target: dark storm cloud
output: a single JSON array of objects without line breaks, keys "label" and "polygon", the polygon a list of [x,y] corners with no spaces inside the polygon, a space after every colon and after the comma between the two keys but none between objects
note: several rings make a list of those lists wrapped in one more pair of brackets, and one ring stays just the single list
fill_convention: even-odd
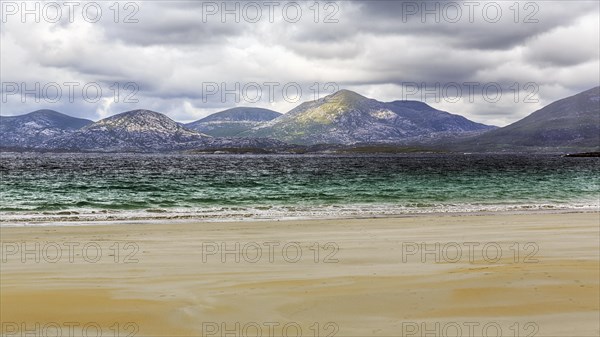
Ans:
[{"label": "dark storm cloud", "polygon": [[135,17],[139,22],[125,25],[113,23],[105,26],[107,38],[122,41],[128,44],[147,46],[158,45],[183,45],[216,44],[221,43],[228,37],[240,35],[247,27],[241,24],[231,24],[223,23],[215,19],[203,23],[203,16],[198,12],[200,4],[192,5],[188,2],[179,3],[150,2],[141,4],[139,12]]},{"label": "dark storm cloud", "polygon": [[598,4],[593,2],[581,2],[565,11],[565,5],[551,1],[542,2],[536,1],[518,3],[506,1],[410,1],[360,0],[350,2],[351,6],[359,6],[361,16],[369,18],[369,20],[357,20],[361,31],[366,32],[418,35],[441,38],[450,46],[477,49],[508,49],[524,43],[530,38],[560,26],[570,25],[583,14],[598,11]]}]

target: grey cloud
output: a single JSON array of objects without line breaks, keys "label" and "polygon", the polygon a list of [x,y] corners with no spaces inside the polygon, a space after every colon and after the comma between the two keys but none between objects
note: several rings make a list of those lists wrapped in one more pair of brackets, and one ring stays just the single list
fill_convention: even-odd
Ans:
[{"label": "grey cloud", "polygon": [[[306,90],[314,83],[336,82],[340,88],[354,88],[363,93],[373,92],[377,99],[398,99],[399,86],[408,82],[431,85],[474,81],[499,83],[505,89],[516,83],[536,82],[540,88],[539,95],[544,103],[598,85],[599,57],[598,3],[587,1],[558,2],[540,1],[539,24],[515,24],[508,15],[495,25],[484,21],[451,23],[421,22],[418,15],[403,23],[399,14],[403,5],[400,1],[339,1],[338,23],[315,22],[308,10],[300,22],[221,23],[218,19],[203,24],[200,13],[201,3],[188,1],[180,2],[152,1],[140,3],[139,24],[125,24],[104,20],[96,24],[60,22],[54,25],[3,23],[0,35],[2,47],[2,82],[65,81],[98,82],[105,86],[115,83],[136,82],[140,87],[138,104],[69,102],[46,105],[12,100],[3,106],[1,114],[16,114],[47,107],[82,117],[97,119],[104,115],[140,107],[161,111],[178,120],[190,120],[212,111],[239,105],[231,100],[223,102],[219,96],[206,96],[202,91],[202,82],[232,83],[297,82]],[[491,105],[481,100],[476,102],[451,104],[446,110],[466,114],[482,122],[507,123],[532,111],[530,106],[510,103]],[[285,102],[279,94],[276,102],[238,103],[273,108],[285,112],[297,104]],[[305,94],[301,101],[315,99],[311,94]],[[385,98],[379,97],[380,88],[385,88]],[[503,7],[515,2],[502,2]],[[313,3],[302,2],[303,7]]]},{"label": "grey cloud", "polygon": [[[359,6],[361,16],[370,17],[369,21],[362,20],[358,21],[361,31],[380,33],[391,32],[398,34],[417,34],[443,38],[448,45],[461,48],[482,49],[510,49],[515,46],[526,43],[530,38],[559,26],[571,25],[579,16],[592,12],[598,12],[598,2],[577,1],[577,6],[569,6],[569,10],[564,10],[564,5],[553,1],[537,1],[527,2],[529,7],[525,7],[525,3],[521,3],[517,12],[513,2],[495,1],[399,1],[369,0],[367,1],[351,1],[350,6]],[[454,19],[454,14],[450,11],[451,7],[446,11],[442,10],[448,3],[458,4],[463,14],[458,20]],[[486,4],[492,4],[501,8],[502,13],[497,22],[494,22],[494,10],[490,8],[488,14],[482,10]],[[435,16],[428,14],[423,17],[423,8],[435,9],[435,4],[439,5],[440,21],[435,23]],[[471,17],[465,2],[477,4]],[[418,7],[416,15],[411,11],[416,4]]]},{"label": "grey cloud", "polygon": [[163,8],[163,2],[151,2],[143,4],[136,18],[140,21],[136,23],[122,24],[110,23],[104,27],[107,38],[123,41],[125,43],[144,46],[161,45],[173,46],[180,45],[217,44],[229,37],[241,35],[246,28],[243,24],[232,24],[222,23],[215,20],[204,23],[201,16],[194,12],[194,8],[187,9],[183,8],[173,8],[169,7]]},{"label": "grey cloud", "polygon": [[[600,59],[600,44],[597,40],[598,36],[595,32],[587,29],[586,25],[593,26],[598,26],[600,17],[591,15],[580,20],[571,26],[565,27],[559,27],[533,39],[525,53],[525,57],[529,62],[539,64],[545,67],[566,67],[580,64]],[[577,38],[573,38],[576,34]]]}]

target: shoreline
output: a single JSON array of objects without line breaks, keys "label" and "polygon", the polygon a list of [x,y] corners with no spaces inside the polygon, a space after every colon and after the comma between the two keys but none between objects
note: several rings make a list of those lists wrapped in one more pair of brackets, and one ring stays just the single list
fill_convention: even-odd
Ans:
[{"label": "shoreline", "polygon": [[56,227],[89,226],[129,225],[142,224],[157,224],[166,222],[173,223],[235,223],[268,222],[308,221],[327,220],[348,220],[391,219],[431,217],[448,217],[510,215],[549,214],[594,213],[600,213],[600,208],[586,207],[588,208],[563,208],[541,209],[506,210],[492,211],[461,211],[410,213],[399,214],[351,215],[313,216],[254,218],[250,217],[240,218],[213,218],[209,217],[201,218],[191,214],[189,215],[174,216],[107,220],[83,220],[61,221],[36,221],[24,223],[18,222],[13,223],[0,221],[0,228],[39,227]]}]

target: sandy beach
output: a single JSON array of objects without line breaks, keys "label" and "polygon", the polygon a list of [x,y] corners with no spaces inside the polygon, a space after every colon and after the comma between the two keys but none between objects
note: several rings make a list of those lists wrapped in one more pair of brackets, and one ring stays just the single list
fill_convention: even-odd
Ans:
[{"label": "sandy beach", "polygon": [[600,213],[561,213],[557,214],[511,214],[442,216],[340,220],[271,221],[231,223],[173,223],[72,226],[2,227],[1,304],[2,335],[21,336],[27,331],[38,330],[40,336],[72,333],[96,336],[96,329],[106,336],[443,336],[600,336]]}]

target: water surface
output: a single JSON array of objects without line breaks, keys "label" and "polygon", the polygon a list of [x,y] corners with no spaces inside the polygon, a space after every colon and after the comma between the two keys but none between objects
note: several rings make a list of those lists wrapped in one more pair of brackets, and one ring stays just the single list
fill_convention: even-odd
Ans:
[{"label": "water surface", "polygon": [[220,220],[368,216],[422,213],[489,211],[542,209],[599,209],[599,158],[565,158],[553,155],[364,155],[357,156],[325,155],[207,155],[123,154],[19,154],[3,153],[1,157],[0,222],[6,224],[58,221],[70,221],[187,218],[207,220]]}]

